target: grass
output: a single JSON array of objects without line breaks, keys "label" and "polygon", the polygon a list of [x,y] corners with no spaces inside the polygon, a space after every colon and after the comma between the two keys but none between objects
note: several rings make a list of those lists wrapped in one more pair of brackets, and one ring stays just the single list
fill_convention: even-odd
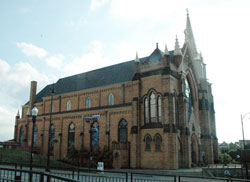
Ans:
[{"label": "grass", "polygon": [[[30,161],[30,152],[25,151],[16,149],[0,149],[0,163],[15,163],[18,165],[29,165]],[[33,166],[38,167],[46,167],[47,165],[47,156],[33,154]],[[50,157],[50,167],[53,168],[58,168],[72,169],[75,167],[71,165],[64,163],[60,161],[55,160]]]}]

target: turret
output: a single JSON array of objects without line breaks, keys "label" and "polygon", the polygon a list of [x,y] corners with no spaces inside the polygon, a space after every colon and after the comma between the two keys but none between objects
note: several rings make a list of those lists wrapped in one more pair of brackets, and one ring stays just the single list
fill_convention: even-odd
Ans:
[{"label": "turret", "polygon": [[174,56],[174,62],[177,64],[178,68],[181,63],[182,59],[182,54],[179,44],[177,36],[176,37],[175,45]]}]

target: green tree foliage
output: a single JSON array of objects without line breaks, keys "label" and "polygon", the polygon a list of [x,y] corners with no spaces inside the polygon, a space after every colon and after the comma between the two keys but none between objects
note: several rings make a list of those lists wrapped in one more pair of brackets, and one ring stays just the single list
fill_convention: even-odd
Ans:
[{"label": "green tree foliage", "polygon": [[219,157],[220,163],[222,163],[226,165],[232,162],[232,160],[231,156],[227,153],[219,153]]}]

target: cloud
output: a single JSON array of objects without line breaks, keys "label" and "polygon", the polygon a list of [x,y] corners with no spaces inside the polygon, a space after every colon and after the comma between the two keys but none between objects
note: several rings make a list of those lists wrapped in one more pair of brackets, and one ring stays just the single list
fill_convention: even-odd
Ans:
[{"label": "cloud", "polygon": [[57,55],[54,56],[50,57],[49,57],[45,59],[46,64],[51,67],[54,68],[60,69],[61,68],[63,63],[64,58],[65,57],[61,54]]},{"label": "cloud", "polygon": [[91,0],[90,10],[91,9],[93,11],[97,10],[99,8],[109,2],[109,0]]},{"label": "cloud", "polygon": [[1,139],[0,141],[5,141],[13,138],[14,134],[15,115],[16,115],[15,111],[4,108],[0,106],[0,116],[1,114],[0,121],[1,126],[0,139]]},{"label": "cloud", "polygon": [[72,20],[67,20],[64,22],[65,26],[69,27],[73,30],[76,31],[78,31],[87,24],[88,24],[88,21],[83,17],[78,18],[80,19]]},{"label": "cloud", "polygon": [[42,48],[40,48],[30,43],[21,42],[17,42],[16,45],[20,48],[24,55],[28,56],[29,57],[37,57],[41,59],[42,58],[46,56],[47,56],[48,52],[47,54],[47,51]]}]

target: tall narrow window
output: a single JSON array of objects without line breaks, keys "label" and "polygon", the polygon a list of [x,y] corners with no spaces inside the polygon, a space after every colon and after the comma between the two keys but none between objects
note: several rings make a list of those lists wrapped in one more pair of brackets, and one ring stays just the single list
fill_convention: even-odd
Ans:
[{"label": "tall narrow window", "polygon": [[162,140],[160,135],[158,134],[156,134],[155,137],[154,141],[155,139],[155,151],[161,151],[161,144]]},{"label": "tall narrow window", "polygon": [[108,105],[114,105],[114,96],[111,92],[108,97]]},{"label": "tall narrow window", "polygon": [[156,121],[156,97],[154,93],[152,92],[150,96],[150,117],[151,123],[155,123]]},{"label": "tall narrow window", "polygon": [[144,101],[144,109],[145,119],[145,123],[148,124],[149,122],[149,111],[148,102],[148,98],[146,97]]},{"label": "tall narrow window", "polygon": [[70,111],[71,109],[71,101],[69,99],[67,102],[67,111]]},{"label": "tall narrow window", "polygon": [[24,146],[24,128],[25,127],[21,126],[19,136],[19,141],[21,146]]},{"label": "tall narrow window", "polygon": [[54,151],[54,144],[55,132],[55,128],[53,124],[50,126],[50,155],[53,155]]},{"label": "tall narrow window", "polygon": [[145,137],[145,151],[151,151],[151,143],[152,139],[150,135],[148,133]]},{"label": "tall narrow window", "polygon": [[72,149],[74,147],[75,141],[75,127],[73,123],[72,122],[69,126],[68,133],[68,150]]},{"label": "tall narrow window", "polygon": [[37,145],[37,141],[38,131],[37,125],[34,125],[34,134],[33,143],[35,147]]},{"label": "tall narrow window", "polygon": [[119,132],[119,140],[118,138],[119,142],[124,142],[124,143],[128,141],[127,136],[128,138],[127,124],[126,119],[125,121],[124,119],[120,121],[118,130]]},{"label": "tall narrow window", "polygon": [[91,98],[89,97],[88,96],[85,102],[85,106],[86,108],[90,108],[91,106]]},{"label": "tall narrow window", "polygon": [[162,105],[161,102],[162,104],[161,96],[159,96],[158,99],[157,103],[158,101],[158,122],[162,122],[162,110],[161,109]]}]

